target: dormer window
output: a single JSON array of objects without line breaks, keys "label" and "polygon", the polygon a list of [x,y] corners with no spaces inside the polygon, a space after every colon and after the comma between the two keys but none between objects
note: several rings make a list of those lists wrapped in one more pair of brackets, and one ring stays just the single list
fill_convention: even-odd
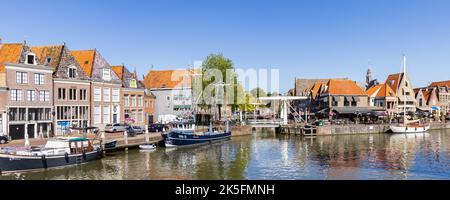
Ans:
[{"label": "dormer window", "polygon": [[104,80],[109,81],[111,80],[111,76],[110,69],[108,69],[104,68],[102,74],[103,81]]},{"label": "dormer window", "polygon": [[68,77],[71,78],[76,78],[76,68],[74,67],[69,67],[68,70]]},{"label": "dormer window", "polygon": [[50,65],[50,64],[52,60],[52,58],[51,57],[47,57],[45,63],[45,65]]},{"label": "dormer window", "polygon": [[25,63],[28,64],[32,65],[36,65],[35,56],[36,58],[35,54],[30,53],[26,55],[26,59]]},{"label": "dormer window", "polygon": [[130,87],[133,88],[137,88],[137,83],[136,79],[131,79],[130,82]]}]

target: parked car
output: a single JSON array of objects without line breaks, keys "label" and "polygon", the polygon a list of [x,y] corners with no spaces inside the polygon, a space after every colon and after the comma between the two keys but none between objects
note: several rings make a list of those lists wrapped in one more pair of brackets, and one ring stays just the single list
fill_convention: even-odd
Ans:
[{"label": "parked car", "polygon": [[132,126],[126,126],[125,131],[127,131],[127,133],[129,137],[133,137],[136,136],[136,133]]},{"label": "parked car", "polygon": [[6,144],[8,142],[8,138],[5,136],[0,136],[0,144]]},{"label": "parked car", "polygon": [[145,132],[144,128],[143,128],[140,126],[132,126],[132,128],[136,134],[143,134]]},{"label": "parked car", "polygon": [[163,124],[153,124],[149,126],[149,132],[162,132],[164,127],[166,126]]},{"label": "parked car", "polygon": [[118,123],[114,124],[107,124],[105,127],[105,132],[113,132],[111,133],[118,132],[122,132],[126,130],[129,126],[125,124],[121,124]]}]

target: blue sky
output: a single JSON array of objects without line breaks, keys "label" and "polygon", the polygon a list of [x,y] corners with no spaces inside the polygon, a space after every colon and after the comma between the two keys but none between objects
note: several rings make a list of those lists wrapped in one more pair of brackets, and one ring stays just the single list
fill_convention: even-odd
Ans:
[{"label": "blue sky", "polygon": [[125,64],[131,68],[135,67],[141,75],[147,72],[152,64],[157,69],[171,69],[185,67],[197,60],[203,60],[208,54],[220,52],[234,61],[235,67],[242,68],[280,68],[280,87],[283,92],[294,86],[294,77],[309,78],[346,77],[363,82],[370,58],[375,77],[383,81],[389,73],[400,72],[401,57],[403,53],[407,54],[409,75],[413,80],[414,86],[424,86],[434,80],[450,80],[450,0],[315,0],[306,1],[208,0],[153,0],[139,1],[83,0],[71,1],[41,0],[37,1],[19,0],[10,1],[0,0],[0,37],[5,42],[20,42],[26,39],[30,45],[42,45],[67,43],[72,50],[97,48],[111,64]]}]

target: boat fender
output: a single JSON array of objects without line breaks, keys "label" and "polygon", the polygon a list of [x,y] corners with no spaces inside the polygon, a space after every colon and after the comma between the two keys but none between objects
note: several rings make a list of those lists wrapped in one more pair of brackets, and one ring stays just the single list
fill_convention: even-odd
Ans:
[{"label": "boat fender", "polygon": [[97,148],[97,153],[99,156],[102,155],[102,152],[101,148]]},{"label": "boat fender", "polygon": [[66,163],[69,163],[69,156],[67,152],[65,152],[65,159]]},{"label": "boat fender", "polygon": [[47,169],[47,163],[46,156],[44,155],[42,155],[41,158],[44,170],[45,169]]},{"label": "boat fender", "polygon": [[83,159],[85,162],[87,159],[86,154],[84,150],[82,153]]}]

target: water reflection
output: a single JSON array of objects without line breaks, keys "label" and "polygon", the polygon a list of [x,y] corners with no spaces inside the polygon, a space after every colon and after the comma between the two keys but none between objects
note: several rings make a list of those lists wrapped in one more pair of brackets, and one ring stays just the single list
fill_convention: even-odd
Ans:
[{"label": "water reflection", "polygon": [[100,161],[78,166],[68,167],[37,172],[1,176],[0,179],[168,179],[450,179],[450,159],[449,154],[450,130],[418,134],[396,134],[331,136],[312,138],[302,138],[294,136],[277,135],[272,131],[257,132],[250,136],[237,137],[227,141],[196,147],[176,149],[169,149],[159,148],[155,151],[147,151],[131,150],[127,153],[121,152],[114,153]]}]

